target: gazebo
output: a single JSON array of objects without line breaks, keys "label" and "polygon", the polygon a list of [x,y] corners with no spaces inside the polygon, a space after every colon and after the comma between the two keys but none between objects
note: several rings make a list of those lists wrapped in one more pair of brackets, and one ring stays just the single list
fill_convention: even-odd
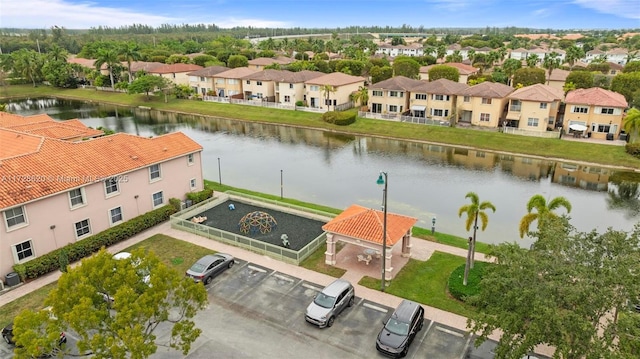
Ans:
[{"label": "gazebo", "polygon": [[[332,266],[336,264],[336,243],[340,241],[362,247],[366,250],[371,250],[378,254],[382,252],[384,228],[384,212],[356,205],[352,205],[321,228],[327,233],[327,250],[325,254],[325,263]],[[393,268],[392,263],[392,249],[398,242],[402,241],[402,257],[411,257],[411,231],[417,220],[416,218],[387,212],[386,258],[385,263],[385,280],[391,280]]]}]

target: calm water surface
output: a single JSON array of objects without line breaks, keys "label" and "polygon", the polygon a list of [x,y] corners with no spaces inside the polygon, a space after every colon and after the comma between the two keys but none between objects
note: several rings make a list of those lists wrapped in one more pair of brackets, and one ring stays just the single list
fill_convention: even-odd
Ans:
[{"label": "calm water surface", "polygon": [[[480,199],[492,202],[497,208],[496,213],[489,213],[489,224],[486,231],[478,233],[478,241],[494,243],[515,241],[526,247],[532,243],[531,238],[519,239],[518,223],[526,211],[526,201],[536,193],[549,198],[564,196],[572,203],[571,222],[579,231],[604,230],[608,227],[629,231],[637,223],[640,207],[636,174],[618,173],[608,169],[435,145],[366,137],[332,134],[319,131],[243,122],[207,117],[174,114],[62,100],[25,100],[9,103],[9,111],[23,115],[46,113],[56,120],[81,119],[86,125],[146,136],[155,136],[180,130],[203,146],[203,169],[205,178],[238,187],[343,209],[353,204],[380,209],[382,202],[382,188],[375,184],[380,171],[388,172],[388,211],[417,217],[419,227],[431,228],[432,218],[436,216],[436,230],[461,236],[469,236],[464,227],[464,218],[457,217],[458,209],[469,202],[464,195],[471,190],[479,194]],[[620,185],[617,178],[623,178],[627,181]]]}]

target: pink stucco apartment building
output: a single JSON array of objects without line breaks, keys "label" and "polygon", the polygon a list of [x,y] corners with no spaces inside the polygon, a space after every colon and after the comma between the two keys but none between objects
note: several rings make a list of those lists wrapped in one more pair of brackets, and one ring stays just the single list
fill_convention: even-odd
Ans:
[{"label": "pink stucco apartment building", "polygon": [[70,243],[76,242],[156,208],[167,204],[170,198],[185,199],[187,192],[203,190],[203,177],[201,161],[202,146],[180,132],[147,138],[121,133],[99,137],[103,132],[88,128],[76,120],[57,122],[45,115],[24,117],[0,112],[0,209],[2,221],[0,228],[0,277],[10,273],[14,264],[26,262]]}]

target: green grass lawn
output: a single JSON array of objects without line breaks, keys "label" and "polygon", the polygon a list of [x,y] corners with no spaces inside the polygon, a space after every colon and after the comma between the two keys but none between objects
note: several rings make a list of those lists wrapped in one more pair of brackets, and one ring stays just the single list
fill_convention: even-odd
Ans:
[{"label": "green grass lawn", "polygon": [[640,168],[640,160],[626,153],[624,147],[590,143],[504,134],[493,131],[479,131],[470,129],[420,125],[400,122],[358,118],[356,122],[348,126],[339,126],[323,122],[322,114],[247,106],[170,98],[166,104],[162,95],[148,99],[143,95],[135,95],[98,91],[91,89],[58,89],[45,86],[34,87],[27,85],[12,85],[0,87],[0,99],[53,96],[63,98],[114,104],[133,107],[144,106],[159,110],[221,117],[249,121],[255,121],[329,130],[338,133],[357,135],[371,135],[402,139],[423,141],[477,148],[488,150],[546,157],[633,168]]},{"label": "green grass lawn", "polygon": [[[464,316],[469,317],[475,311],[472,307],[457,300],[450,296],[447,291],[447,286],[451,273],[465,262],[465,258],[436,251],[428,261],[421,261],[412,259],[401,269],[387,287],[386,292],[400,297]],[[358,284],[380,291],[381,280],[365,276]]]},{"label": "green grass lawn", "polygon": [[[325,264],[325,248],[326,247],[322,246],[300,264],[302,267],[318,272],[329,275],[333,277],[338,278],[342,277],[347,270],[333,266]],[[340,251],[344,247],[344,243],[341,242],[337,244],[336,253]]]}]

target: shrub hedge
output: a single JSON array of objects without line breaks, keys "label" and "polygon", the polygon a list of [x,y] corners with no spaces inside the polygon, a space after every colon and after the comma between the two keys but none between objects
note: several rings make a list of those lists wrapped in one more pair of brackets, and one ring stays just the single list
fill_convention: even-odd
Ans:
[{"label": "shrub hedge", "polygon": [[480,283],[485,269],[490,263],[475,261],[473,269],[470,269],[467,282],[467,286],[463,286],[464,273],[465,265],[463,264],[454,270],[449,277],[448,286],[449,293],[455,298],[464,302],[466,297],[476,295],[480,288]]},{"label": "shrub hedge", "polygon": [[356,122],[356,113],[344,112],[329,111],[323,114],[322,118],[324,122],[333,124],[341,126],[346,126]]},{"label": "shrub hedge", "polygon": [[193,192],[187,193],[187,199],[191,200],[194,204],[201,202],[207,199],[212,197],[213,193],[213,189],[204,189],[204,190],[197,192]]},{"label": "shrub hedge", "polygon": [[145,230],[169,219],[172,214],[176,212],[175,208],[169,204],[134,218],[130,220],[84,239],[67,245],[22,264],[13,265],[14,270],[20,275],[22,280],[33,279],[53,271],[60,269],[60,260],[61,252],[65,252],[67,261],[71,263],[91,255],[102,248],[125,240]]},{"label": "shrub hedge", "polygon": [[637,158],[640,158],[640,143],[629,143],[625,145],[625,149],[627,153]]}]

